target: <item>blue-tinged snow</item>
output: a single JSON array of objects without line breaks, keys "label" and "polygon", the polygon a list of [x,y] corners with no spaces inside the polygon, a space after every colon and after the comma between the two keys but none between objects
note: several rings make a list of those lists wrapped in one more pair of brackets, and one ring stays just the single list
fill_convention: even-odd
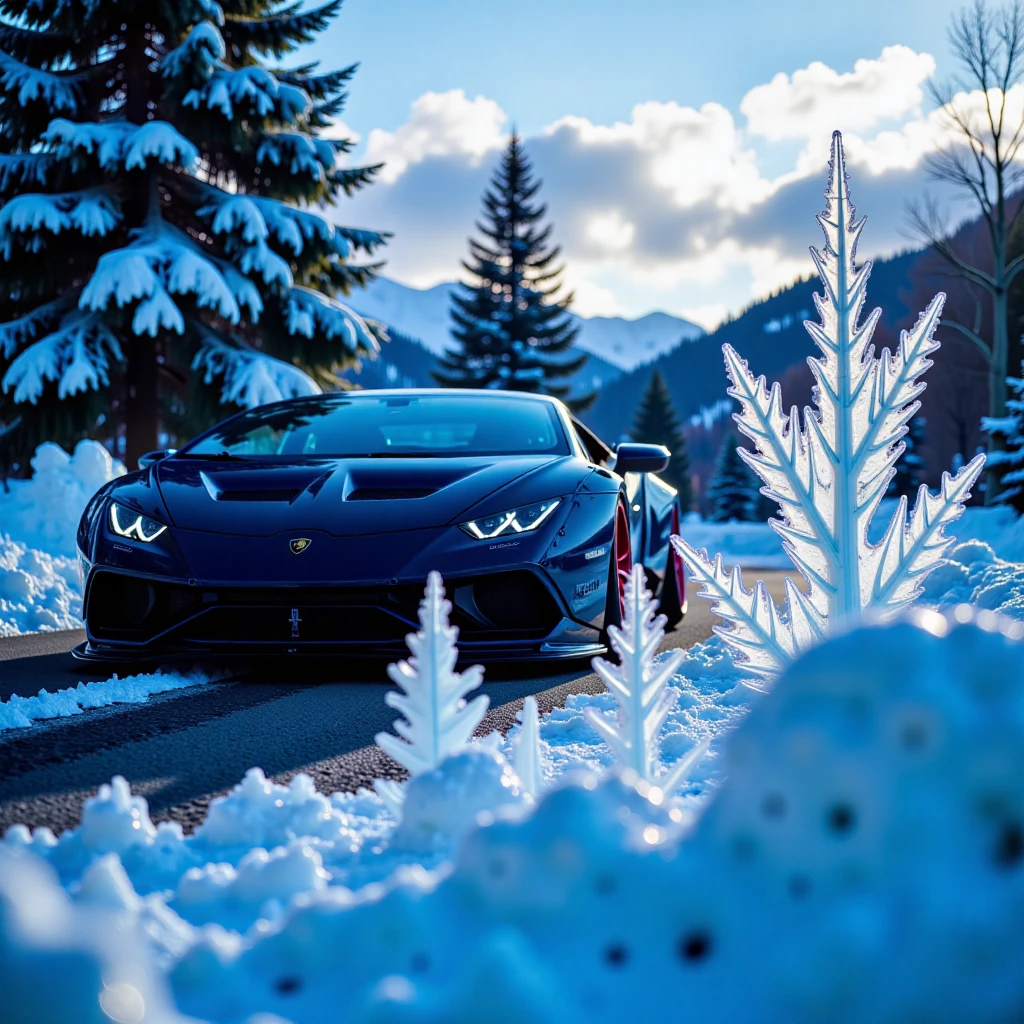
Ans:
[{"label": "blue-tinged snow", "polygon": [[83,81],[94,69],[72,73],[44,70],[21,63],[9,54],[0,51],[0,81],[6,91],[18,90],[18,102],[25,106],[37,101],[44,101],[50,110],[74,112],[83,101]]},{"label": "blue-tinged snow", "polygon": [[[612,1022],[663,1017],[675,1007],[704,1022],[875,1024],[911,1020],[998,1022],[1013,1019],[1024,998],[1024,876],[1020,841],[1024,763],[1024,626],[962,612],[950,619],[932,613],[831,638],[790,665],[767,694],[748,689],[718,640],[693,649],[676,680],[684,741],[711,735],[712,752],[681,803],[632,775],[591,773],[582,765],[609,761],[577,706],[545,717],[541,731],[548,785],[537,803],[525,799],[506,760],[486,747],[458,754],[414,780],[424,793],[403,832],[371,793],[320,795],[302,774],[283,788],[254,771],[228,797],[216,799],[195,835],[150,821],[145,802],[117,778],[86,803],[81,826],[57,839],[47,830],[10,829],[0,849],[0,973],[7,1005],[36,1020],[53,999],[69,1021],[125,983],[148,998],[145,1020],[178,1020],[174,1011],[205,1021],[477,1022],[483,1020]],[[94,969],[74,973],[62,986],[42,984],[69,945]]]},{"label": "blue-tinged snow", "polygon": [[193,371],[204,371],[204,381],[209,384],[218,379],[222,381],[221,401],[249,408],[290,398],[306,396],[321,393],[321,388],[314,380],[298,367],[252,349],[231,346],[212,336],[207,336],[192,362]]},{"label": "blue-tinged snow", "polygon": [[271,71],[257,65],[236,69],[220,64],[203,85],[188,91],[182,101],[185,107],[217,109],[228,121],[254,113],[261,118],[273,117],[284,123],[292,123],[309,109],[311,102],[305,91],[295,86],[279,82]]},{"label": "blue-tinged snow", "polygon": [[151,161],[188,170],[194,169],[199,159],[198,149],[168,122],[153,120],[139,126],[126,121],[115,120],[102,122],[74,122],[60,117],[50,122],[43,139],[57,157],[75,160],[80,153],[95,154],[101,166],[111,170],[123,167],[129,170],[143,168]]},{"label": "blue-tinged snow", "polygon": [[[159,670],[154,672],[119,677],[116,673],[106,681],[79,682],[77,686],[54,691],[42,689],[36,694],[28,696],[14,695],[0,703],[0,734],[8,730],[26,728],[39,721],[75,716],[86,711],[117,704],[135,704],[145,702],[153,695],[202,685],[209,680],[206,676],[197,672],[187,674]],[[2,631],[2,612],[0,612],[0,631]]]},{"label": "blue-tinged snow", "polygon": [[126,471],[98,442],[81,441],[71,457],[55,444],[40,445],[32,461],[33,477],[29,480],[9,480],[6,490],[0,487],[0,637],[42,631],[80,628],[81,596],[75,552],[75,531],[88,499],[105,483]]}]

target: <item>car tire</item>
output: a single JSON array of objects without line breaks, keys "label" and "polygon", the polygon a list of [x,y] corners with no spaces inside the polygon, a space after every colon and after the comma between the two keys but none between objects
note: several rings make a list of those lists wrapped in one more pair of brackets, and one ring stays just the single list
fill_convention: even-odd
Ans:
[{"label": "car tire", "polygon": [[[681,558],[670,543],[664,578],[659,603],[659,613],[666,617],[668,627],[673,628],[681,622],[687,610],[687,602],[685,582],[685,571]],[[673,509],[671,535],[678,535],[680,530],[680,517],[678,504]]]}]

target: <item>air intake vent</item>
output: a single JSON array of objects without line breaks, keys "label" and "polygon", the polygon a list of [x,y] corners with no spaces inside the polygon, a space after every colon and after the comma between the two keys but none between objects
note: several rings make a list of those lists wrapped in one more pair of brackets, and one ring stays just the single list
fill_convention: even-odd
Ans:
[{"label": "air intake vent", "polygon": [[436,492],[434,488],[360,488],[351,492],[347,497],[346,501],[358,501],[375,500],[373,501],[410,499],[426,497]]},{"label": "air intake vent", "polygon": [[261,490],[247,490],[219,491],[216,500],[223,502],[228,501],[261,502],[290,502],[299,496],[302,490],[294,489],[263,489]]}]

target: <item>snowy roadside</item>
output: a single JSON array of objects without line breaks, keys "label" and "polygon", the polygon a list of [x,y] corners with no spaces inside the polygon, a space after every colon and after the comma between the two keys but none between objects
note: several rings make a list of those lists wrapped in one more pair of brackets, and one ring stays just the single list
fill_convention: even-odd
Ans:
[{"label": "snowy roadside", "polygon": [[40,446],[32,460],[33,476],[29,480],[9,480],[7,492],[0,488],[0,637],[43,631],[81,628],[81,596],[75,559],[75,535],[81,514],[92,495],[106,482],[125,473],[124,466],[112,458],[101,444],[89,440],[80,442],[71,456],[51,442]]}]

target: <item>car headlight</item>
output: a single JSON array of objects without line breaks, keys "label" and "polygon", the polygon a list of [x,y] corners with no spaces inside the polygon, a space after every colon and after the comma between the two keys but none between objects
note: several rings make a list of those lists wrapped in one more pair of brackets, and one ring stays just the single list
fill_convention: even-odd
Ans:
[{"label": "car headlight", "polygon": [[491,539],[501,536],[526,532],[537,529],[551,514],[560,503],[560,498],[545,501],[523,506],[493,515],[459,524],[461,529],[475,539]]},{"label": "car headlight", "polygon": [[145,543],[151,543],[167,529],[166,525],[121,505],[112,502],[110,506],[110,520],[113,531],[120,536],[141,541]]}]

